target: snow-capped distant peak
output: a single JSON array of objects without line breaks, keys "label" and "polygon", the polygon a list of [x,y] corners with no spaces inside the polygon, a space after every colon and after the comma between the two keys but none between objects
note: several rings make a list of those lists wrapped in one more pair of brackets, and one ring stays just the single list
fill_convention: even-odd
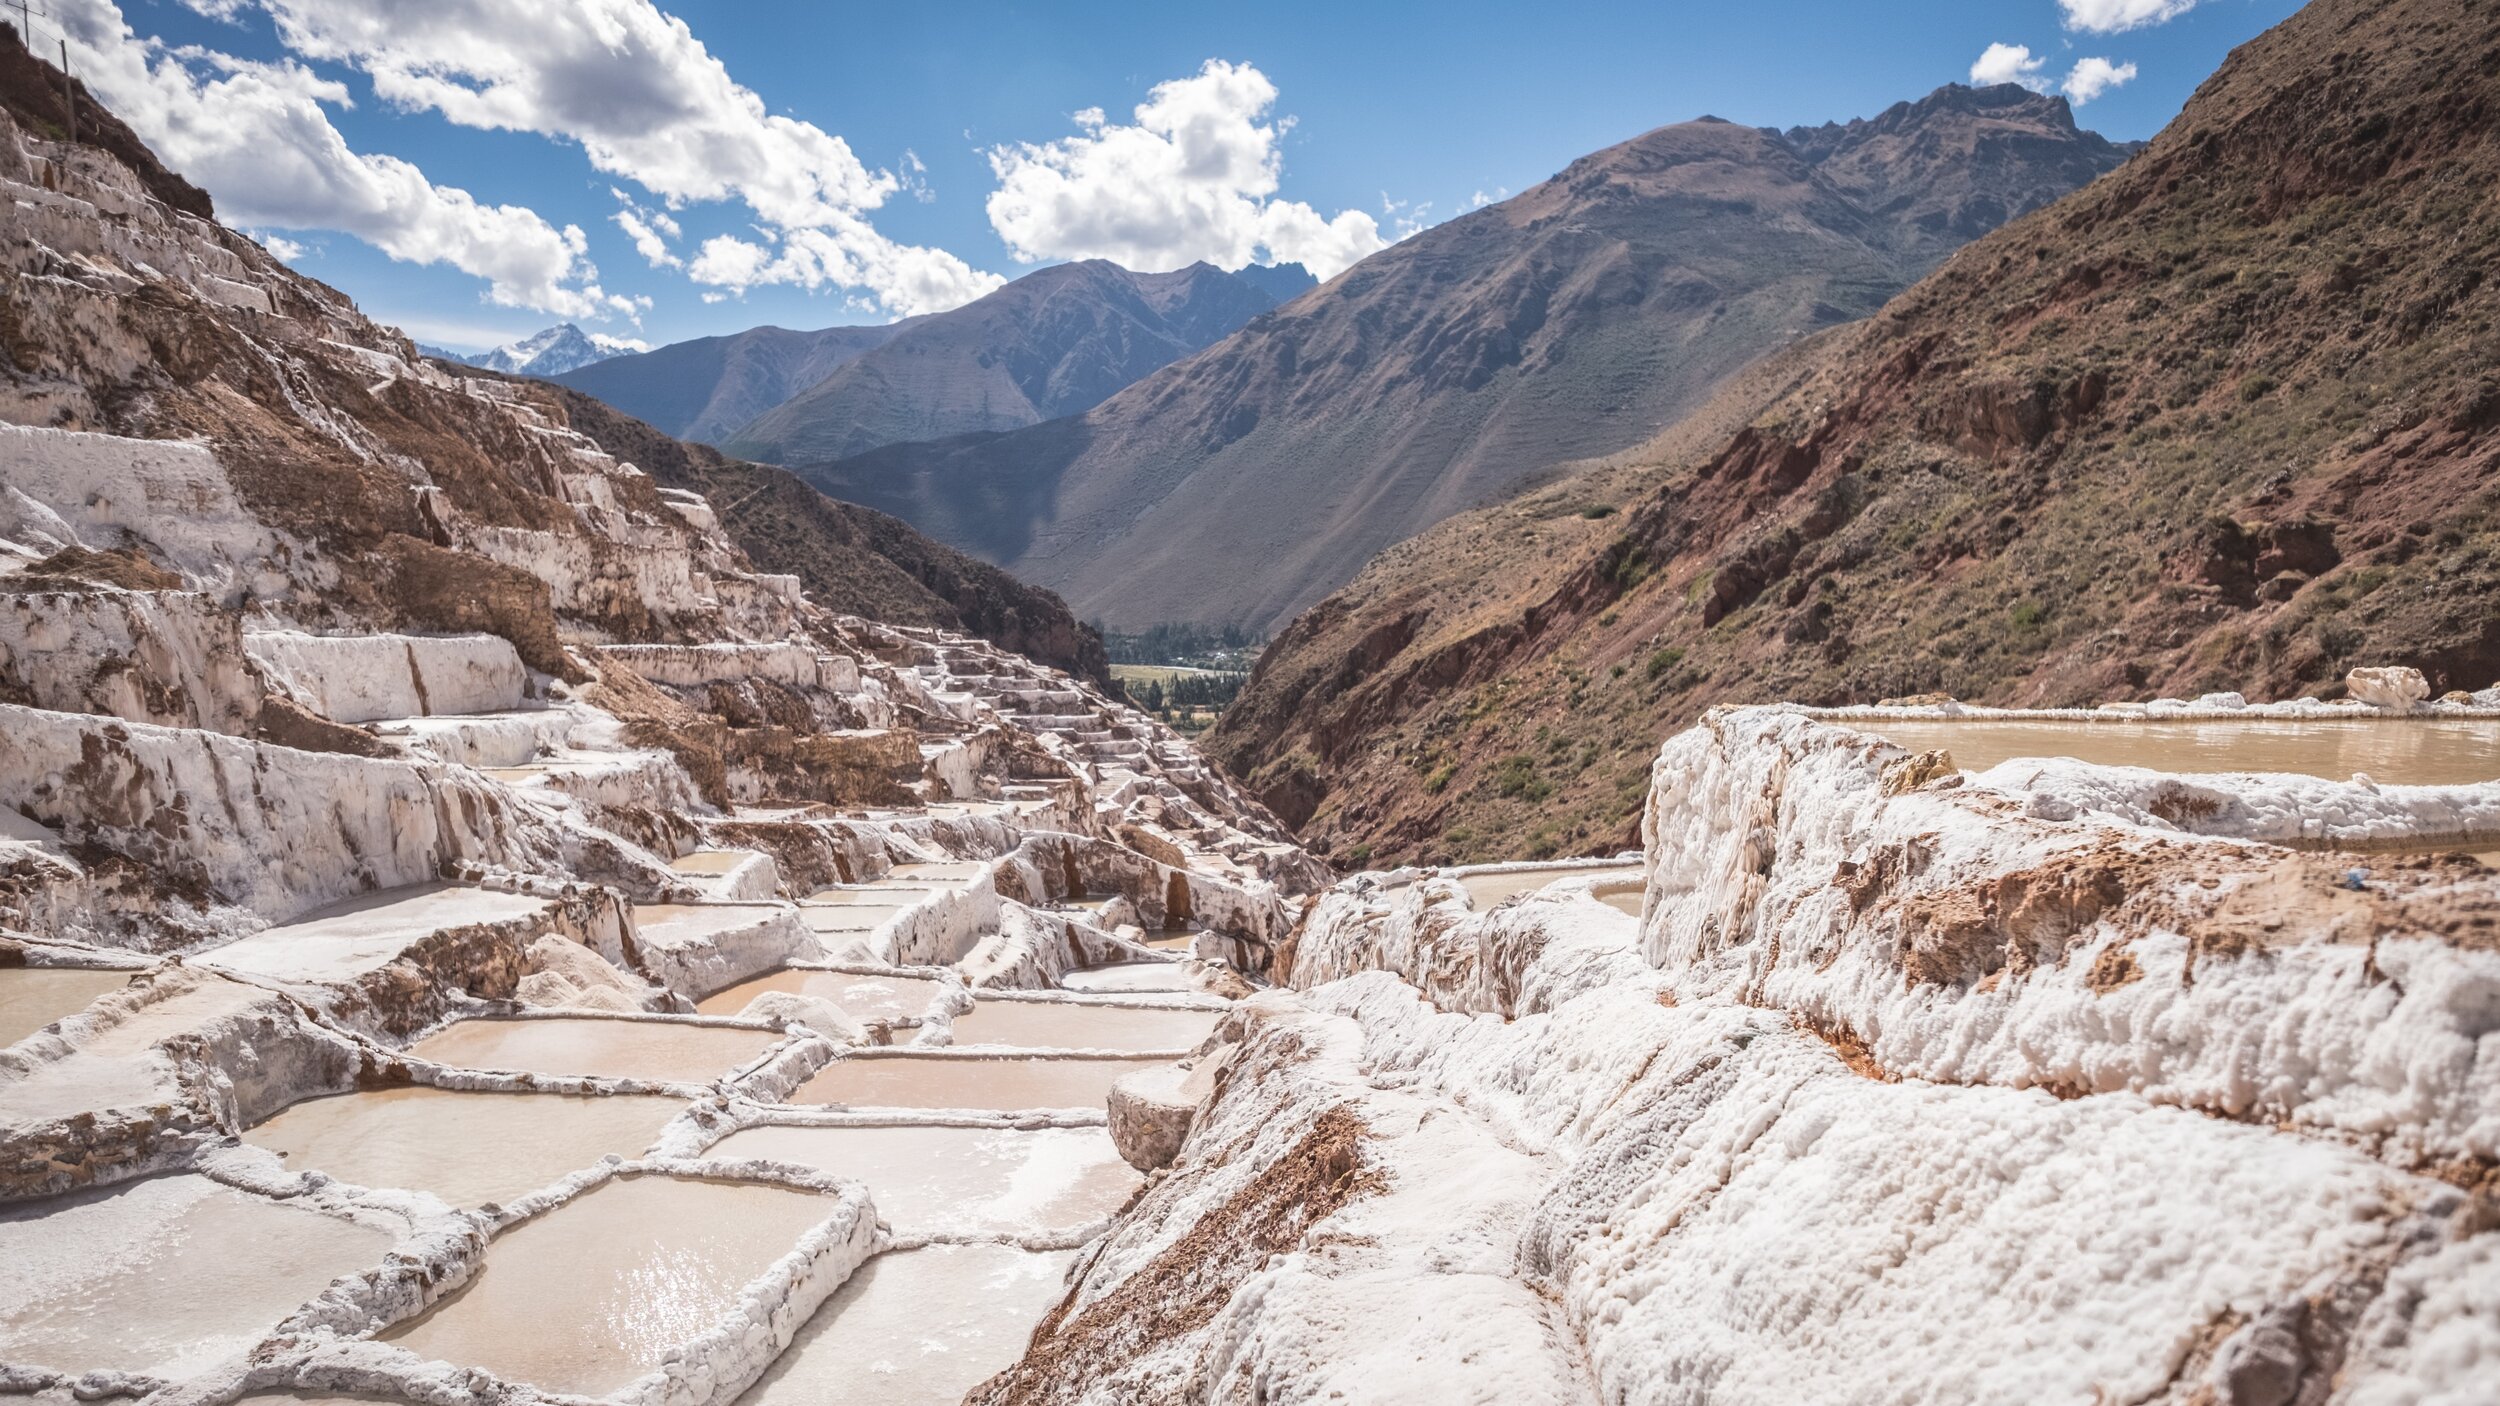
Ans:
[{"label": "snow-capped distant peak", "polygon": [[647,342],[586,332],[567,322],[467,359],[471,364],[511,374],[552,376],[619,355],[649,350]]}]

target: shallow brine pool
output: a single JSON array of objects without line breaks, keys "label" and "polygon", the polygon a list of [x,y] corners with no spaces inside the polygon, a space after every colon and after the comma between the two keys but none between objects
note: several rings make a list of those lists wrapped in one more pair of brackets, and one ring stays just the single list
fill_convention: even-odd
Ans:
[{"label": "shallow brine pool", "polygon": [[458,1091],[409,1086],[315,1099],[296,1104],[246,1132],[245,1140],[282,1155],[292,1171],[315,1170],[350,1185],[428,1191],[456,1208],[506,1203],[595,1164],[605,1155],[639,1158],[685,1104],[673,1098],[635,1095],[598,1096]]},{"label": "shallow brine pool", "polygon": [[1887,720],[1833,719],[1838,725],[1881,737],[1913,751],[1946,748],[1960,769],[1977,772],[2020,757],[2065,757],[2099,765],[2132,766],[2177,773],[2293,773],[2342,780],[2363,772],[2382,785],[2463,785],[2500,778],[2500,719],[2292,719],[2158,721],[2154,722],[1951,719]]},{"label": "shallow brine pool", "polygon": [[380,1335],[419,1356],[474,1367],[554,1392],[602,1396],[661,1366],[670,1350],[712,1330],[738,1304],[741,1291],[837,1208],[835,1197],[773,1185],[640,1175],[611,1181],[499,1235],[488,1247],[483,1267],[468,1282],[420,1315]]},{"label": "shallow brine pool", "polygon": [[878,1212],[899,1235],[942,1230],[983,1233],[1069,1233],[1116,1213],[1143,1180],[1122,1158],[1103,1127],[1012,1129],[900,1125],[871,1127],[755,1127],[730,1135],[704,1154],[711,1157],[766,1159],[813,1167],[867,1184]]},{"label": "shallow brine pool", "polygon": [[440,1064],[463,1068],[707,1084],[754,1060],[779,1038],[774,1032],[663,1021],[584,1018],[478,1019],[457,1022],[412,1045],[409,1054]]},{"label": "shallow brine pool", "polygon": [[971,1012],[953,1017],[952,1036],[955,1045],[990,1045],[1024,1047],[1154,1051],[1186,1051],[1194,1048],[1212,1031],[1221,1013],[1210,1010],[1156,1009],[1077,1001],[1037,1001],[979,998]]},{"label": "shallow brine pool", "polygon": [[1111,1085],[1123,1074],[1169,1062],[1147,1058],[1118,1057],[1106,1058],[892,1054],[856,1054],[834,1061],[789,1097],[793,1104],[837,1104],[866,1108],[974,1109],[996,1111],[1060,1108],[1104,1108]]},{"label": "shallow brine pool", "polygon": [[697,1011],[709,1015],[737,1015],[758,996],[770,992],[789,992],[830,1001],[860,1020],[916,1018],[925,1014],[942,985],[933,979],[878,973],[856,973],[794,968],[774,972],[723,990],[697,1003]]},{"label": "shallow brine pool", "polygon": [[127,970],[99,970],[68,968],[0,968],[0,1049],[12,1045],[48,1025],[80,1011],[102,995],[126,986],[134,973]]},{"label": "shallow brine pool", "polygon": [[74,1374],[107,1369],[180,1379],[250,1347],[340,1276],[380,1264],[393,1237],[381,1229],[230,1189],[204,1176],[176,1173],[0,1210],[0,1361]]},{"label": "shallow brine pool", "polygon": [[1064,1277],[1075,1252],[1032,1252],[1000,1245],[934,1245],[919,1249],[881,1253],[865,1262],[815,1314],[790,1350],[738,1402],[738,1406],[954,1406],[974,1387],[1021,1357],[1034,1326],[1065,1293]]}]

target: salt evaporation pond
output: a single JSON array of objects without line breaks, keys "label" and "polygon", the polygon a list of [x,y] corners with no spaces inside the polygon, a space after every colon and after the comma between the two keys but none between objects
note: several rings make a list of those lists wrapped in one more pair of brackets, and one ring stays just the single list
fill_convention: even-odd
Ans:
[{"label": "salt evaporation pond", "polygon": [[410,1086],[307,1100],[291,1107],[246,1132],[247,1141],[282,1155],[292,1171],[316,1170],[350,1185],[428,1191],[456,1208],[508,1202],[597,1163],[607,1153],[635,1159],[649,1148],[663,1126],[686,1106],[677,1099],[641,1095],[581,1096],[535,1093],[467,1092]]},{"label": "salt evaporation pond", "polygon": [[1023,1353],[1033,1326],[1065,1293],[1064,1277],[1075,1252],[1031,1252],[1003,1245],[935,1245],[908,1251],[888,1251],[870,1259],[818,1310],[790,1349],[736,1406],[954,1406],[975,1386],[1016,1361]]},{"label": "salt evaporation pond", "polygon": [[777,971],[720,991],[696,1004],[699,1013],[710,1015],[736,1015],[758,996],[770,992],[788,992],[830,1001],[860,1020],[892,1019],[922,1016],[943,985],[938,981],[910,976],[793,968]]},{"label": "salt evaporation pond", "polygon": [[1031,1129],[898,1125],[827,1127],[767,1126],[742,1130],[714,1145],[707,1157],[765,1159],[807,1166],[866,1183],[878,1212],[898,1234],[945,1231],[980,1233],[1070,1233],[1118,1212],[1144,1179],[1121,1158],[1107,1131],[1101,1127]]},{"label": "salt evaporation pond", "polygon": [[976,861],[943,861],[939,862],[910,862],[892,865],[883,877],[888,881],[923,881],[959,885],[966,884],[978,877],[984,865]]},{"label": "salt evaporation pond", "polygon": [[1490,872],[1458,876],[1457,881],[1468,895],[1472,906],[1480,910],[1488,909],[1515,895],[1537,891],[1563,879],[1621,880],[1638,877],[1640,870],[1633,868],[1610,869],[1591,866],[1548,866],[1530,869]]},{"label": "salt evaporation pond", "polygon": [[102,995],[127,985],[134,973],[128,970],[30,968],[0,968],[0,1049],[11,1045],[60,1019],[78,1012]]},{"label": "salt evaporation pond", "polygon": [[380,1263],[393,1239],[383,1230],[233,1190],[202,1176],[177,1173],[0,1210],[0,1361],[72,1374],[106,1369],[179,1379],[247,1350],[336,1278]]},{"label": "salt evaporation pond", "polygon": [[1109,964],[1072,970],[1062,974],[1058,983],[1062,989],[1082,993],[1113,994],[1197,992],[1201,989],[1189,976],[1187,968],[1179,962],[1141,962]]},{"label": "salt evaporation pond", "polygon": [[458,1022],[422,1039],[407,1052],[413,1056],[453,1067],[560,1075],[592,1076],[707,1084],[758,1057],[780,1037],[768,1031],[664,1021],[586,1018],[540,1018],[536,1019],[477,1019]]},{"label": "salt evaporation pond", "polygon": [[1169,1062],[1142,1058],[1002,1057],[919,1054],[855,1054],[834,1061],[789,1097],[793,1104],[842,1104],[854,1107],[966,1109],[1005,1111],[1053,1108],[1104,1108],[1111,1084],[1124,1074]]},{"label": "salt evaporation pond", "polygon": [[849,906],[854,905],[898,907],[917,903],[936,890],[926,888],[872,887],[868,888],[832,888],[822,889],[808,895],[805,902],[817,906]]},{"label": "salt evaporation pond", "polygon": [[977,998],[973,1011],[953,1017],[952,1036],[955,1045],[991,1045],[1025,1047],[1155,1051],[1193,1050],[1213,1029],[1221,1014],[1212,1010],[1157,1009],[1081,1001],[1041,1001]]},{"label": "salt evaporation pond", "polygon": [[489,1245],[482,1270],[422,1314],[380,1335],[421,1357],[475,1367],[552,1392],[605,1395],[660,1366],[671,1349],[707,1333],[737,1307],[741,1291],[838,1207],[836,1198],[781,1186],[649,1175],[612,1180],[503,1233]]},{"label": "salt evaporation pond", "polygon": [[2017,758],[2066,757],[2098,765],[2131,766],[2177,773],[2291,773],[2341,780],[2362,772],[2383,785],[2463,785],[2500,778],[2500,719],[2203,719],[2154,722],[1956,719],[1895,720],[1838,718],[1839,725],[1875,735],[1913,751],[1948,749],[1957,767],[1976,773]]}]

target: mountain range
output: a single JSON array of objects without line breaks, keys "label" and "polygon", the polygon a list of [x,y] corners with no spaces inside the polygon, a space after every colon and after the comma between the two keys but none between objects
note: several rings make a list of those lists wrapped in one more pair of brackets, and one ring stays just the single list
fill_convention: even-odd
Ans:
[{"label": "mountain range", "polygon": [[1951,87],[1862,123],[1783,134],[1707,119],[1662,128],[1579,160],[1535,189],[1407,238],[1196,355],[1146,377],[1082,415],[1018,431],[896,445],[801,471],[829,494],[878,507],[1064,594],[1082,614],[1128,628],[1169,620],[1270,628],[1351,577],[1372,554],[1457,512],[1499,498],[1560,464],[1637,445],[1701,404],[1727,377],[1800,334],[1868,315],[1974,233],[2063,194],[2124,159],[2121,148],[2076,127],[2066,101],[2011,87]]},{"label": "mountain range", "polygon": [[430,346],[420,346],[421,352],[439,359],[511,374],[550,377],[622,355],[643,351],[643,344],[585,331],[567,322],[478,354],[465,355]]},{"label": "mountain range", "polygon": [[1040,269],[960,308],[880,326],[797,332],[767,327],[610,358],[554,377],[681,438],[715,444],[746,458],[784,463],[839,458],[898,440],[1017,428],[1085,410],[1132,381],[1235,330],[1249,319],[1315,283],[1297,264],[1227,273],[1204,263],[1170,273],[1139,274],[1101,260]]},{"label": "mountain range", "polygon": [[1319,847],[1406,860],[1509,853],[1523,832],[1540,852],[1612,852],[1630,840],[1654,741],[1722,701],[1833,703],[1943,694],[1989,704],[2066,706],[2143,696],[2337,697],[2353,663],[2412,664],[2443,689],[2479,689],[2500,669],[2500,287],[2486,275],[2499,256],[2500,9],[2450,0],[2320,0],[2233,54],[2144,152],[2073,195],[1976,241],[1866,322],[1828,332],[1758,365],[1653,443],[1400,543],[1283,632],[1207,744]]}]

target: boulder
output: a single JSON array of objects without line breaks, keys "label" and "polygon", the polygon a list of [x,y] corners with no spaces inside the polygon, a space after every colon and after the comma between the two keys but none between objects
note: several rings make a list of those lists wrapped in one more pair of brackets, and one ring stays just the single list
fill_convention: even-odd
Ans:
[{"label": "boulder", "polygon": [[2407,667],[2360,667],[2350,671],[2345,680],[2348,692],[2354,699],[2386,711],[2399,712],[2409,711],[2430,696],[2430,685],[2420,670]]},{"label": "boulder", "polygon": [[1169,1165],[1179,1154],[1201,1106],[1213,1091],[1216,1074],[1228,1061],[1235,1046],[1225,1044],[1191,1061],[1149,1068],[1125,1075],[1114,1084],[1108,1096],[1109,1133],[1123,1158],[1141,1172],[1151,1172]]}]

